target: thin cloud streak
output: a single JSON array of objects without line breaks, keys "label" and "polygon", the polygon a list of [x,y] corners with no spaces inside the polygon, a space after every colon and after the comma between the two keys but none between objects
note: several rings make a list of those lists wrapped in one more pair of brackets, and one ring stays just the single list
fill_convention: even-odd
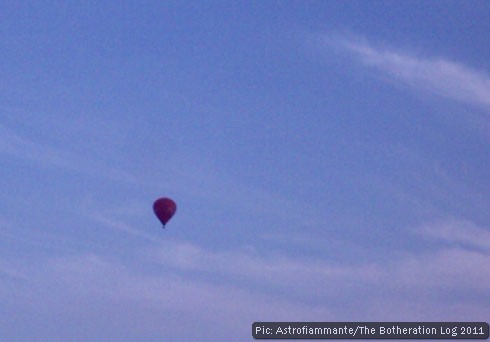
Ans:
[{"label": "thin cloud streak", "polygon": [[[419,298],[420,305],[440,305],[457,289],[469,294],[484,294],[489,292],[490,273],[480,266],[490,263],[490,255],[458,248],[445,249],[420,255],[410,254],[398,259],[376,264],[360,264],[356,266],[338,264],[334,265],[322,260],[299,260],[283,255],[260,254],[250,250],[210,251],[186,242],[169,240],[162,243],[158,248],[148,247],[140,250],[131,261],[92,253],[54,257],[37,260],[35,264],[16,262],[31,276],[22,283],[29,288],[29,282],[35,282],[42,292],[55,286],[61,288],[68,299],[73,292],[89,301],[139,302],[142,306],[168,310],[184,311],[202,318],[214,310],[237,317],[254,319],[260,311],[260,317],[271,319],[280,317],[286,319],[327,315],[332,319],[341,317],[345,306],[355,297],[359,310],[368,310],[373,297],[382,296],[387,307],[399,300],[401,292],[406,296]],[[32,301],[38,294],[27,291],[22,305],[44,305],[43,300]],[[49,304],[62,306],[63,298],[52,298]],[[311,303],[328,304],[328,310],[323,311]],[[289,293],[289,300],[280,299],[282,293]],[[224,281],[211,281],[219,273]],[[261,283],[261,286],[250,286],[250,282]],[[372,295],[364,296],[368,291]]]},{"label": "thin cloud streak", "polygon": [[405,287],[409,291],[424,289],[430,292],[440,287],[440,280],[444,279],[444,289],[463,289],[475,291],[488,291],[490,282],[490,270],[482,270],[481,265],[490,263],[490,255],[485,252],[459,247],[442,248],[437,250],[420,254],[407,253],[402,257],[389,258],[385,262],[371,263],[361,263],[350,265],[318,259],[304,259],[292,258],[285,254],[260,254],[253,250],[213,251],[207,250],[187,242],[173,241],[166,243],[164,248],[153,251],[150,255],[164,266],[172,268],[179,272],[203,272],[211,274],[219,274],[230,279],[260,283],[279,288],[286,288],[293,292],[301,292],[306,290],[324,298],[331,296],[340,285],[346,288],[348,284],[356,283],[372,289],[382,288],[395,291]]},{"label": "thin cloud streak", "polygon": [[436,252],[419,256],[410,256],[396,264],[390,272],[393,280],[393,285],[400,291],[415,292],[421,294],[432,294],[436,291],[442,292],[446,291],[457,290],[467,291],[473,293],[487,294],[490,290],[490,268],[482,266],[490,264],[490,254],[471,251],[461,248],[450,248],[441,250]]},{"label": "thin cloud streak", "polygon": [[297,259],[281,253],[261,253],[249,248],[216,251],[208,250],[187,242],[173,241],[165,243],[165,247],[154,250],[151,254],[153,260],[158,260],[161,264],[178,272],[202,273],[223,277],[234,283],[241,284],[253,284],[271,288],[287,290],[293,293],[309,293],[313,296],[330,296],[338,292],[338,286],[354,281],[360,281],[367,284],[374,284],[380,276],[381,269],[376,265],[369,264],[353,265],[341,265],[331,262],[318,259]]},{"label": "thin cloud streak", "polygon": [[133,176],[121,170],[104,164],[95,160],[88,160],[68,150],[51,146],[38,141],[34,141],[20,135],[14,131],[0,124],[0,153],[24,160],[45,167],[54,167],[90,175],[90,176],[108,178],[112,180],[117,180],[134,183],[136,180]]},{"label": "thin cloud streak", "polygon": [[353,39],[337,38],[326,38],[327,42],[335,47],[349,52],[367,66],[377,69],[415,88],[428,90],[441,96],[473,105],[478,105],[490,109],[490,76],[484,72],[441,58],[425,59],[387,49],[377,48],[366,42]]},{"label": "thin cloud streak", "polygon": [[[402,320],[418,317],[428,320],[440,318],[440,314],[450,309],[458,310],[456,314],[448,313],[444,318],[450,320],[471,312],[473,319],[481,319],[490,312],[490,307],[483,305],[476,312],[473,306],[462,307],[453,297],[455,289],[463,296],[488,296],[490,280],[490,270],[481,267],[490,263],[490,254],[457,246],[423,253],[410,253],[375,263],[360,262],[354,266],[321,259],[294,258],[284,252],[258,251],[250,247],[226,250],[213,250],[185,241],[166,239],[157,243],[139,248],[129,259],[120,259],[114,255],[89,252],[39,258],[35,260],[16,260],[16,268],[29,276],[25,279],[0,276],[0,282],[7,291],[0,293],[0,298],[6,305],[19,308],[28,313],[46,312],[52,315],[62,312],[76,319],[97,312],[98,308],[94,303],[102,303],[112,318],[121,323],[129,320],[161,333],[167,333],[169,328],[161,326],[158,321],[148,322],[144,313],[151,312],[155,315],[183,315],[188,319],[198,318],[209,326],[217,322],[226,322],[228,326],[242,330],[244,322],[259,320],[307,320],[322,317],[329,320],[353,319],[351,310],[355,310],[357,319],[372,317],[388,319],[387,312]],[[0,263],[0,268],[6,273],[11,273],[11,266]],[[127,231],[128,227],[115,224],[116,229]],[[432,234],[444,242],[445,234]],[[232,328],[224,334],[232,336]],[[249,337],[248,329],[243,335]],[[128,312],[119,308],[130,308]]]},{"label": "thin cloud streak", "polygon": [[[29,281],[18,282],[18,286],[9,288],[8,292],[0,294],[4,305],[21,308],[26,315],[44,313],[55,317],[60,314],[78,320],[89,315],[103,319],[108,315],[122,324],[129,319],[136,326],[142,326],[161,335],[174,329],[173,318],[184,314],[186,320],[196,320],[203,325],[201,333],[215,334],[213,328],[219,321],[226,329],[225,336],[236,336],[238,331],[239,340],[249,338],[250,324],[255,320],[291,320],[312,319],[316,317],[335,318],[328,308],[292,301],[281,296],[262,293],[228,283],[223,284],[173,273],[161,268],[154,272],[145,269],[146,261],[122,262],[110,257],[89,253],[85,254],[46,258],[27,268],[31,275]],[[161,319],[147,321],[148,312]],[[99,313],[97,302],[101,303],[107,312]]]},{"label": "thin cloud streak", "polygon": [[467,246],[473,248],[477,248],[490,253],[490,230],[478,226],[471,221],[451,219],[453,220],[447,220],[424,225],[419,228],[418,232],[422,237],[437,241],[441,241],[454,244]]},{"label": "thin cloud streak", "polygon": [[119,220],[99,214],[93,214],[89,215],[89,218],[95,221],[104,225],[105,226],[115,230],[129,234],[132,236],[141,238],[149,242],[157,243],[161,241],[150,234],[146,234]]}]

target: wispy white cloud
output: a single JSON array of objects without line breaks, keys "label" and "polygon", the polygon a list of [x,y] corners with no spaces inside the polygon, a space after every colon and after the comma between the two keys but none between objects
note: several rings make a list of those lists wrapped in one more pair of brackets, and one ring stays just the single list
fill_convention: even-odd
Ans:
[{"label": "wispy white cloud", "polygon": [[358,59],[365,65],[376,69],[395,79],[415,88],[427,90],[447,98],[488,108],[490,107],[490,77],[487,72],[479,70],[442,58],[427,58],[415,56],[410,54],[385,48],[379,48],[363,40],[337,37],[328,37],[326,41],[336,47],[348,52]]},{"label": "wispy white cloud", "polygon": [[197,272],[215,276],[243,286],[253,286],[286,291],[296,295],[303,294],[304,298],[332,297],[344,291],[343,285],[357,281],[367,285],[377,281],[382,271],[377,265],[370,264],[348,265],[340,265],[336,263],[319,259],[295,258],[280,253],[261,253],[252,248],[247,248],[216,251],[208,250],[187,242],[172,241],[165,243],[165,247],[154,250],[151,254],[153,259],[158,261],[164,266],[172,268],[180,272]]},{"label": "wispy white cloud", "polygon": [[[396,290],[403,288],[410,291],[424,289],[430,292],[444,284],[443,289],[483,291],[490,290],[490,270],[480,267],[490,262],[490,253],[459,247],[444,248],[419,254],[409,253],[403,257],[389,258],[383,263],[367,263],[360,261],[355,265],[350,265],[318,259],[293,258],[283,254],[261,254],[249,249],[226,251],[210,251],[189,243],[172,241],[153,253],[162,264],[183,271],[205,272],[244,281],[248,280],[278,288],[285,288],[294,293],[310,292],[323,299],[339,293],[338,287],[347,288],[346,284],[356,283],[367,288],[382,288]],[[461,231],[453,238],[475,243],[486,248],[489,241],[479,243],[463,236]],[[483,240],[487,233],[474,227],[475,230],[466,232],[467,236],[477,232]]]},{"label": "wispy white cloud", "polygon": [[144,233],[140,230],[136,229],[129,224],[119,220],[116,218],[97,213],[91,213],[88,217],[96,222],[100,223],[105,226],[130,235],[134,237],[138,237],[150,242],[157,243],[161,241],[152,235]]},{"label": "wispy white cloud", "polygon": [[51,145],[45,142],[37,141],[28,138],[3,125],[0,124],[0,153],[27,161],[45,167],[54,167],[98,177],[102,177],[106,179],[118,180],[128,182],[134,182],[135,178],[126,172],[110,165],[105,164],[99,160],[88,159],[72,151],[67,148]]},{"label": "wispy white cloud", "polygon": [[422,236],[437,241],[441,241],[458,245],[462,245],[467,247],[478,248],[490,252],[490,229],[486,229],[479,226],[470,221],[452,219],[450,220],[446,220],[423,225],[419,228],[418,233]]},{"label": "wispy white cloud", "polygon": [[468,291],[475,293],[487,293],[490,289],[490,268],[482,266],[490,264],[490,255],[488,254],[475,251],[471,251],[461,248],[451,248],[449,249],[444,249],[431,253],[417,256],[412,255],[396,263],[391,270],[393,285],[400,290],[416,293],[418,292],[426,296],[433,293],[437,289],[442,292],[459,290]]},{"label": "wispy white cloud", "polygon": [[[139,235],[153,244],[140,246],[125,258],[112,254],[70,251],[54,256],[39,256],[35,259],[0,259],[0,299],[4,305],[26,313],[26,317],[42,314],[51,317],[61,316],[78,321],[88,315],[96,318],[92,332],[86,336],[94,336],[103,324],[116,332],[123,325],[128,332],[136,335],[151,332],[157,335],[182,334],[172,328],[174,322],[199,321],[199,333],[207,335],[209,340],[227,340],[238,331],[238,340],[250,338],[250,324],[255,320],[340,320],[386,319],[452,320],[468,317],[477,320],[489,316],[490,306],[472,301],[475,296],[486,297],[490,290],[490,269],[483,266],[490,264],[487,230],[469,221],[449,220],[441,223],[424,225],[416,230],[417,236],[451,244],[436,245],[434,249],[425,252],[388,255],[385,260],[370,263],[360,260],[354,264],[319,258],[292,257],[287,250],[266,251],[247,246],[241,248],[215,249],[187,241],[171,239],[156,240],[120,222],[101,217],[101,223],[134,236]],[[218,322],[226,325],[226,329],[216,332],[211,329]]]},{"label": "wispy white cloud", "polygon": [[[316,259],[292,257],[285,250],[281,252],[259,251],[251,247],[225,250],[218,250],[181,240],[166,239],[154,244],[143,246],[126,258],[122,259],[112,254],[78,253],[40,258],[34,262],[18,260],[16,266],[28,278],[18,278],[16,287],[6,285],[0,276],[1,300],[10,307],[21,307],[24,312],[44,312],[51,315],[63,314],[76,319],[102,311],[101,322],[107,314],[120,325],[131,323],[133,333],[138,330],[136,326],[144,327],[145,332],[152,331],[158,334],[172,333],[172,317],[179,317],[178,321],[198,320],[202,326],[200,332],[209,335],[211,340],[225,340],[233,335],[233,330],[240,331],[238,339],[249,338],[250,323],[257,320],[307,320],[376,319],[416,319],[431,320],[443,318],[449,320],[465,318],[482,319],[490,313],[490,307],[464,299],[469,296],[485,296],[490,290],[490,270],[482,266],[490,263],[487,245],[460,236],[464,225],[456,229],[457,233],[447,232],[439,226],[421,232],[422,236],[452,241],[456,240],[468,243],[460,246],[441,246],[429,252],[400,254],[375,263],[367,263],[360,259],[355,265]],[[217,322],[226,323],[227,329],[217,333],[209,329]],[[483,229],[468,223],[471,232],[481,234]],[[156,316],[165,318],[166,325],[150,317]],[[487,250],[468,248],[477,245]],[[115,229],[128,230],[116,224]]]},{"label": "wispy white cloud", "polygon": [[403,257],[388,258],[383,262],[372,262],[344,263],[326,259],[292,257],[279,251],[261,251],[249,246],[237,249],[221,250],[212,250],[190,242],[171,239],[158,239],[133,228],[129,225],[111,218],[96,216],[97,221],[112,228],[144,239],[152,243],[143,254],[145,260],[151,264],[156,263],[169,272],[185,277],[192,275],[203,276],[214,279],[220,279],[239,288],[260,288],[295,294],[309,293],[307,297],[325,300],[357,291],[361,287],[375,290],[383,288],[388,291],[404,291],[410,293],[420,291],[431,294],[435,289],[482,292],[490,290],[490,270],[482,269],[481,265],[490,263],[490,248],[488,231],[468,221],[449,220],[433,224],[427,224],[415,229],[421,238],[451,243],[451,245],[435,245],[435,249],[430,252],[416,253],[407,252]]},{"label": "wispy white cloud", "polygon": [[[153,271],[147,269],[147,260],[134,260],[130,262],[123,262],[110,257],[90,253],[86,254],[49,258],[31,267],[29,281],[19,282],[15,288],[10,287],[8,293],[2,293],[2,302],[9,307],[13,306],[27,314],[72,317],[78,320],[88,315],[105,327],[107,315],[118,324],[108,329],[123,329],[133,334],[143,334],[154,333],[160,336],[172,334],[178,334],[180,340],[189,335],[183,327],[197,329],[204,340],[229,340],[232,335],[235,340],[249,340],[251,324],[256,320],[313,320],[319,318],[334,319],[328,308],[291,301],[288,297],[281,294],[267,294],[217,281],[207,281],[201,278],[177,274],[161,269]],[[90,336],[98,338],[97,331],[101,329],[101,325],[95,324]],[[215,328],[218,323],[222,328]]]},{"label": "wispy white cloud", "polygon": [[[53,232],[37,229],[33,229],[33,227],[24,225],[18,222],[14,219],[8,220],[2,220],[0,217],[0,237],[6,247],[3,251],[3,255],[9,255],[14,254],[23,248],[27,248],[30,252],[42,250],[48,250],[51,252],[65,252],[71,250],[70,246],[76,245],[76,241],[66,236],[62,236]],[[12,269],[17,269],[14,265]],[[11,259],[8,263],[12,264]]]}]

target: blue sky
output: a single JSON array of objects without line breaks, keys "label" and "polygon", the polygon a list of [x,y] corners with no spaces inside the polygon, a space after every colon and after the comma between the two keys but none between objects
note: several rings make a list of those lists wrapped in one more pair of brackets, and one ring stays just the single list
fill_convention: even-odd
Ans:
[{"label": "blue sky", "polygon": [[[132,2],[3,2],[0,7],[0,296],[1,340],[104,341],[250,340],[253,321],[487,321],[490,316],[490,42],[490,5],[484,1],[383,1]],[[166,195],[177,201],[178,211],[164,232],[151,211],[154,199]]]}]

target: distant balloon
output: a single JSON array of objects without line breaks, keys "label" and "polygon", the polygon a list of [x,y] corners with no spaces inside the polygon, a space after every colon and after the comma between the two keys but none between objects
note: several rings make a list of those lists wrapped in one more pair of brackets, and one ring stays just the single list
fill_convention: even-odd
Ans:
[{"label": "distant balloon", "polygon": [[165,224],[172,218],[176,211],[176,204],[172,199],[168,198],[160,198],[155,201],[153,205],[153,209],[155,214],[165,228]]}]

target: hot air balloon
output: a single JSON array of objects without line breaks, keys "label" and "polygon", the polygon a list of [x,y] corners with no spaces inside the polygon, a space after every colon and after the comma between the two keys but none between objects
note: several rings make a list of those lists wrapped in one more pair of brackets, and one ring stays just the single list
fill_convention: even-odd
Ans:
[{"label": "hot air balloon", "polygon": [[162,224],[164,229],[165,228],[165,224],[170,220],[175,213],[176,211],[176,204],[172,199],[168,198],[160,198],[155,201],[153,205],[153,209],[155,214]]}]

